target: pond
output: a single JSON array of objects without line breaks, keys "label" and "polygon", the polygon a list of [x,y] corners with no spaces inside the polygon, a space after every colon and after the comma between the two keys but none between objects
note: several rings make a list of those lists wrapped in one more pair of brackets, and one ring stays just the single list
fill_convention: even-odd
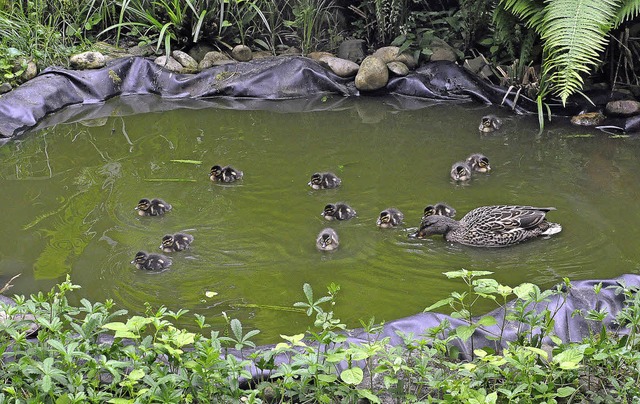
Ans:
[{"label": "pond", "polygon": [[[287,310],[303,298],[302,285],[309,282],[316,297],[324,295],[330,283],[341,285],[335,314],[351,327],[360,327],[359,319],[391,320],[417,313],[463,285],[444,276],[443,272],[462,269],[493,271],[497,281],[513,286],[528,281],[547,289],[567,277],[573,280],[615,277],[640,270],[640,218],[638,170],[640,151],[639,139],[612,136],[555,120],[539,134],[536,116],[516,116],[503,109],[472,104],[424,103],[399,111],[388,98],[359,98],[342,101],[339,108],[313,112],[273,112],[273,108],[246,110],[186,108],[62,124],[42,129],[0,147],[0,181],[4,239],[0,246],[0,282],[21,273],[10,293],[29,294],[50,288],[69,274],[73,282],[82,286],[72,299],[111,300],[134,315],[144,313],[146,304],[191,310],[179,323],[194,330],[193,313],[204,314],[215,327],[223,328],[222,313],[240,319],[246,329],[259,329],[258,343],[279,342],[279,334],[301,333],[313,322],[302,313]],[[424,206],[443,201],[457,209],[459,218],[474,207],[490,204],[522,204],[557,207],[546,216],[564,227],[561,234],[502,249],[481,249],[448,244],[439,235],[426,240],[408,239],[408,234],[418,226]],[[173,266],[157,273],[137,270],[130,262],[139,249],[157,253],[163,234],[186,231],[196,237],[190,251],[173,253]],[[492,172],[475,175],[467,184],[455,184],[448,175],[452,163],[478,151],[490,157]],[[133,209],[142,197],[160,197],[174,206],[164,217],[139,217]],[[354,220],[328,223],[320,215],[326,203],[346,201],[358,212]],[[208,172],[213,164],[231,165],[245,172],[243,181],[225,185],[211,183]],[[315,191],[306,185],[312,173],[331,170],[342,178],[341,188]],[[398,229],[377,229],[375,222],[380,211],[393,205],[405,213],[405,225]],[[336,252],[318,252],[314,244],[318,231],[330,225],[339,233],[341,244]],[[484,136],[477,130],[481,116],[492,112],[501,116],[505,122],[501,130]],[[109,101],[117,111],[118,99]]]}]

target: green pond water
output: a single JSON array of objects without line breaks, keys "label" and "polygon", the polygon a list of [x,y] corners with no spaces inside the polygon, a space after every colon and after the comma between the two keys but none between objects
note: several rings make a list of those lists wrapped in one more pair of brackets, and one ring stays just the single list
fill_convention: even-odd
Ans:
[{"label": "green pond water", "polygon": [[[359,319],[391,320],[417,313],[464,285],[444,277],[443,272],[462,269],[493,271],[497,281],[513,286],[529,281],[548,288],[567,277],[573,280],[615,277],[640,270],[640,183],[637,179],[640,142],[554,121],[539,135],[536,116],[516,116],[503,109],[469,104],[425,104],[412,110],[397,110],[379,97],[343,101],[339,110],[282,114],[265,110],[181,109],[51,126],[0,147],[0,199],[3,241],[0,245],[0,282],[21,273],[9,294],[29,294],[50,288],[67,277],[82,287],[70,300],[113,301],[131,314],[144,313],[146,303],[190,310],[179,325],[195,328],[193,313],[205,315],[216,329],[224,326],[223,314],[240,319],[246,329],[261,329],[257,343],[279,342],[279,334],[301,333],[313,322],[303,314],[285,310],[303,299],[302,284],[310,283],[319,298],[332,282],[341,286],[334,312],[351,327],[359,327]],[[424,206],[443,201],[457,209],[459,218],[474,207],[490,204],[524,204],[557,207],[547,218],[563,225],[563,233],[505,249],[480,249],[447,244],[441,237],[414,241],[406,236],[418,225]],[[162,235],[185,230],[196,237],[190,251],[172,254],[173,267],[157,274],[136,269],[130,262],[138,250],[158,252]],[[479,151],[491,158],[492,173],[476,175],[467,185],[453,184],[449,178],[451,163]],[[133,209],[142,197],[161,197],[174,206],[165,217],[139,217]],[[240,184],[216,185],[207,178],[213,164],[232,165],[246,173]],[[327,223],[320,215],[325,203],[347,201],[358,213],[351,221]],[[306,184],[315,171],[333,171],[343,179],[341,188],[312,191]],[[382,209],[394,206],[405,212],[404,228],[379,230],[374,222]],[[317,232],[330,225],[340,234],[339,250],[326,254],[315,249]],[[477,129],[481,116],[494,112],[505,119],[502,130],[482,136]],[[197,165],[173,160],[202,161]]]}]

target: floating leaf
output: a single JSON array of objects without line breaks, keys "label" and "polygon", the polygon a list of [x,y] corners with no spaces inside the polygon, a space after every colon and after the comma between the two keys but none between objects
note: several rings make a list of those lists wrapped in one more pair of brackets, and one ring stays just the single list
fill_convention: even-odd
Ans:
[{"label": "floating leaf", "polygon": [[218,295],[218,293],[213,291],[207,291],[206,290],[205,295],[207,298],[211,298]]},{"label": "floating leaf", "polygon": [[192,160],[174,159],[172,160],[170,160],[170,162],[181,163],[190,164],[201,165],[202,163],[202,161]]}]

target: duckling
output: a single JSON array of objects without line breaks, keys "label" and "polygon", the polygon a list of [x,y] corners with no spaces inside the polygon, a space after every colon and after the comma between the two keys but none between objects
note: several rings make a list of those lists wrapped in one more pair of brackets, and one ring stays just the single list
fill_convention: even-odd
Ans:
[{"label": "duckling", "polygon": [[172,262],[170,258],[160,254],[149,254],[144,251],[139,251],[135,256],[134,260],[130,262],[135,265],[138,269],[151,270],[160,270],[165,269],[172,265]]},{"label": "duckling", "polygon": [[495,205],[475,208],[458,221],[448,217],[439,215],[432,215],[423,220],[418,231],[410,236],[421,239],[436,234],[444,235],[445,240],[471,246],[482,247],[501,247],[513,245],[540,236],[557,234],[563,229],[560,224],[547,221],[545,214],[556,209],[552,207],[542,207],[507,205]]},{"label": "duckling", "polygon": [[395,208],[387,208],[380,213],[376,223],[378,227],[383,228],[390,228],[395,227],[399,225],[403,222],[404,216],[402,212]]},{"label": "duckling", "polygon": [[480,126],[479,124],[479,130],[484,133],[490,133],[495,131],[499,129],[502,125],[502,120],[498,117],[494,115],[486,115],[481,118]]},{"label": "duckling", "polygon": [[472,172],[472,168],[466,161],[460,161],[453,164],[451,170],[450,174],[451,178],[455,181],[466,181],[470,180]]},{"label": "duckling", "polygon": [[323,173],[314,173],[311,177],[311,179],[308,184],[311,188],[316,189],[327,189],[339,187],[341,183],[341,179],[334,174],[330,172],[325,172]]},{"label": "duckling", "polygon": [[210,175],[210,180],[216,182],[230,183],[243,178],[243,171],[237,170],[230,166],[221,167],[220,165],[215,165],[211,168]]},{"label": "duckling", "polygon": [[438,203],[434,205],[427,205],[424,209],[422,220],[429,216],[434,215],[440,215],[450,217],[452,218],[455,217],[456,211],[455,209],[451,207],[444,203]]},{"label": "duckling", "polygon": [[356,211],[346,204],[344,203],[339,202],[331,204],[327,204],[321,214],[326,220],[337,220],[341,221],[344,220],[348,220],[356,216]]},{"label": "duckling", "polygon": [[490,163],[489,165],[489,160],[485,155],[478,153],[474,153],[469,156],[465,161],[471,166],[472,170],[476,172],[485,173],[491,170]]},{"label": "duckling", "polygon": [[151,200],[144,198],[138,202],[137,208],[135,208],[140,216],[159,216],[164,214],[172,209],[172,205],[160,199],[155,198]]},{"label": "duckling", "polygon": [[319,250],[324,251],[331,251],[337,249],[339,245],[339,239],[337,233],[331,228],[324,228],[318,235],[316,242],[316,246]]},{"label": "duckling", "polygon": [[163,236],[161,244],[159,248],[166,252],[182,251],[190,247],[190,244],[193,242],[194,238],[192,235],[184,233],[176,233],[172,235],[170,234]]}]

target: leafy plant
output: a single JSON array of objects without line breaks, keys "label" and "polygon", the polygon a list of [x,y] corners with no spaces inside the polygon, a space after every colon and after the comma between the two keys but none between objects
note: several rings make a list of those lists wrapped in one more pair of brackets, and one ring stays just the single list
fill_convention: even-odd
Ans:
[{"label": "leafy plant", "polygon": [[543,43],[543,57],[540,90],[537,98],[541,128],[543,124],[543,102],[548,95],[558,96],[564,104],[571,95],[581,90],[584,82],[583,76],[588,73],[601,62],[601,55],[608,43],[607,35],[615,27],[640,14],[640,4],[636,0],[614,1],[616,0],[597,1],[553,0],[544,2],[540,0],[531,1],[525,0],[500,0],[500,5],[524,21],[526,25],[536,31]]}]

